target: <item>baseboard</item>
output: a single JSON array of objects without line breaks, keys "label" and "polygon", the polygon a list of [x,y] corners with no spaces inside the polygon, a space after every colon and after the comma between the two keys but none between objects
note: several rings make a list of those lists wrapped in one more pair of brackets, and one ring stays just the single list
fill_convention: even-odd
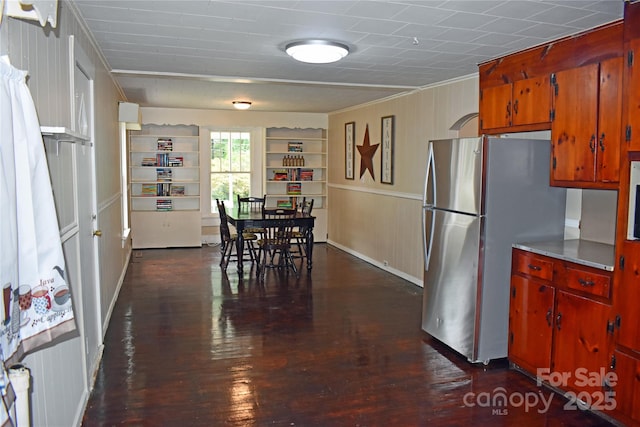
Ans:
[{"label": "baseboard", "polygon": [[388,266],[378,261],[364,255],[352,249],[339,244],[331,240],[327,240],[327,244],[329,244],[379,268],[401,278],[410,282],[422,288],[423,284],[422,278],[417,278],[407,274],[406,273]]}]

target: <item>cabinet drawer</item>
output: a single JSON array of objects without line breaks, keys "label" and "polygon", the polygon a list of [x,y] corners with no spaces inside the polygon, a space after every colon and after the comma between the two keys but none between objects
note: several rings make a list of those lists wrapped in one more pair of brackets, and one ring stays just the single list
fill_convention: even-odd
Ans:
[{"label": "cabinet drawer", "polygon": [[567,266],[567,286],[572,289],[578,290],[602,297],[608,298],[610,297],[611,279],[609,275],[592,272]]},{"label": "cabinet drawer", "polygon": [[549,259],[537,256],[529,253],[529,254],[518,253],[516,260],[516,268],[519,273],[550,281],[553,279],[553,261]]}]

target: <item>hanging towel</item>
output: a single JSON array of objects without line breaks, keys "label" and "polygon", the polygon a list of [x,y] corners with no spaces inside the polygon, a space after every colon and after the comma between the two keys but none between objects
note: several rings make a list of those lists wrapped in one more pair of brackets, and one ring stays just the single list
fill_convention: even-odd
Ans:
[{"label": "hanging towel", "polygon": [[76,329],[71,296],[62,248],[57,217],[42,136],[34,104],[25,81],[26,72],[12,67],[4,57],[0,64],[0,203],[0,285],[2,289],[2,301],[0,305],[0,348],[4,365],[6,369],[21,359],[24,353],[32,351],[62,335]]}]

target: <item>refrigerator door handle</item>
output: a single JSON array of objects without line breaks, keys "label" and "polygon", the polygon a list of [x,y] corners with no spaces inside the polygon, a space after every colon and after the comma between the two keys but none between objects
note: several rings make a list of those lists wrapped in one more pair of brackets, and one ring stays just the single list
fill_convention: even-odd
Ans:
[{"label": "refrigerator door handle", "polygon": [[[435,224],[435,212],[430,208],[423,208],[422,212],[423,242],[424,264],[424,271],[428,270],[433,244],[433,232]],[[431,223],[428,231],[427,229],[426,224],[426,212],[428,209],[431,213]]]},{"label": "refrigerator door handle", "polygon": [[[423,196],[423,207],[432,206],[436,206],[436,182],[435,165],[435,161],[433,153],[433,142],[430,141],[428,148],[428,155],[426,172]],[[428,200],[429,189],[431,190],[432,200]],[[429,186],[430,179],[431,177],[431,186]]]},{"label": "refrigerator door handle", "polygon": [[[425,272],[428,269],[433,242],[433,228],[435,224],[435,216],[431,208],[436,204],[436,186],[435,161],[433,151],[433,144],[430,140],[428,148],[428,157],[427,164],[423,197],[422,221],[423,241],[424,265]],[[429,229],[427,229],[426,218],[426,211],[428,208],[431,212],[431,223]],[[428,200],[429,189],[431,190],[432,200]],[[431,186],[428,185],[431,181]]]}]

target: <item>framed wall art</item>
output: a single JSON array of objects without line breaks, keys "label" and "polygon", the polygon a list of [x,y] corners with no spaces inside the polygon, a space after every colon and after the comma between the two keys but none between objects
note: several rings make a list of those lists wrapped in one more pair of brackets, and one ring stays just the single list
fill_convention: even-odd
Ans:
[{"label": "framed wall art", "polygon": [[381,182],[387,184],[393,184],[394,141],[394,115],[390,116],[386,116],[381,118],[381,143],[382,147],[381,160]]},{"label": "framed wall art", "polygon": [[345,124],[345,179],[354,180],[354,169],[355,147],[355,122],[349,122]]}]

